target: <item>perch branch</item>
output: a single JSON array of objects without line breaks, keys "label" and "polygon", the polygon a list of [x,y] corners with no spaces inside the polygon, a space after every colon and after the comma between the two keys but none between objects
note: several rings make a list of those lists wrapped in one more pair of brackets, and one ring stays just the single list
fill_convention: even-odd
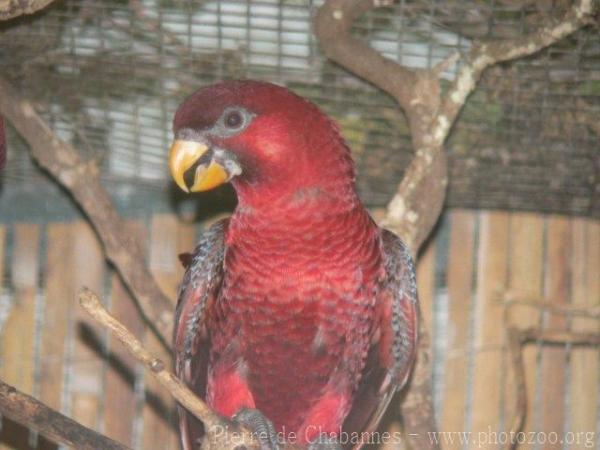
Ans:
[{"label": "perch branch", "polygon": [[80,304],[98,323],[109,330],[125,347],[133,357],[142,363],[158,381],[175,399],[182,406],[200,420],[204,425],[206,433],[204,448],[224,450],[233,450],[241,445],[249,449],[259,449],[259,443],[248,430],[233,422],[227,420],[218,415],[200,399],[183,383],[166,368],[165,363],[151,354],[131,332],[105,309],[96,295],[88,289],[83,289],[79,295]]},{"label": "perch branch", "polygon": [[46,7],[55,0],[0,0],[0,21],[11,19],[19,16],[32,14]]},{"label": "perch branch", "polygon": [[529,56],[563,39],[578,30],[591,21],[593,13],[592,0],[579,0],[572,7],[561,19],[552,24],[547,24],[540,27],[535,31],[523,37],[495,42],[487,43],[477,43],[473,46],[469,56],[462,66],[456,78],[447,93],[443,102],[442,110],[438,116],[434,131],[445,137],[470,93],[474,90],[485,69],[495,64]]},{"label": "perch branch", "polygon": [[314,30],[321,47],[326,56],[351,72],[389,93],[398,101],[407,113],[411,112],[410,104],[414,97],[413,89],[416,82],[416,72],[398,64],[384,57],[378,52],[351,35],[350,30],[352,23],[360,16],[376,6],[388,6],[394,3],[390,0],[375,1],[371,0],[331,0],[324,3],[315,16]]},{"label": "perch branch", "polygon": [[130,450],[129,448],[80,424],[52,409],[35,399],[21,392],[0,380],[0,412],[5,416],[39,433],[53,442],[81,450]]},{"label": "perch branch", "polygon": [[446,94],[442,96],[437,76],[438,68],[427,71],[418,72],[415,94],[410,106],[422,119],[414,118],[415,112],[406,112],[409,122],[416,152],[396,193],[388,205],[388,213],[384,223],[404,238],[415,253],[426,238],[435,224],[444,201],[447,182],[447,167],[443,150],[443,145],[466,100],[475,88],[485,69],[498,63],[516,59],[531,55],[563,39],[589,23],[593,15],[592,0],[580,0],[556,23],[541,26],[534,32],[520,38],[490,43],[475,43],[468,58],[462,65],[456,78]]},{"label": "perch branch", "polygon": [[346,69],[387,92],[396,99],[408,118],[415,154],[396,193],[388,205],[388,212],[384,225],[397,232],[415,253],[435,225],[444,201],[447,182],[447,170],[443,144],[469,94],[474,90],[484,70],[492,65],[530,55],[564,38],[587,24],[593,15],[592,0],[581,0],[574,4],[561,20],[540,27],[535,31],[521,38],[489,43],[475,43],[468,58],[463,62],[456,78],[446,94],[442,96],[439,80],[440,68],[448,67],[457,58],[453,54],[441,66],[426,70],[412,70],[384,57],[366,44],[351,36],[350,29],[353,22],[361,15],[374,8],[392,4],[391,0],[327,0],[315,15],[315,33],[326,55]]},{"label": "perch branch", "polygon": [[95,293],[88,289],[83,289],[79,295],[79,301],[82,307],[101,325],[109,330],[122,343],[132,356],[143,364],[159,382],[178,402],[204,423],[207,428],[224,425],[224,421],[215,413],[167,369],[163,361],[153,356],[129,330],[106,310]]},{"label": "perch branch", "polygon": [[[522,38],[492,43],[475,43],[468,58],[463,62],[456,78],[446,94],[442,96],[439,79],[440,73],[457,59],[454,54],[440,65],[428,70],[412,70],[384,57],[366,44],[353,37],[350,32],[352,23],[363,14],[374,8],[393,4],[391,0],[327,0],[316,14],[314,25],[317,38],[325,54],[341,66],[385,91],[398,101],[408,120],[415,154],[387,209],[387,215],[382,224],[398,234],[415,254],[430,233],[438,219],[445,199],[448,173],[443,145],[466,99],[476,86],[485,69],[495,64],[533,54],[576,31],[587,23],[593,12],[592,0],[579,0],[560,21],[542,26],[532,33]],[[412,443],[417,448],[438,448],[437,444],[417,439],[435,428],[431,390],[431,358],[429,346],[420,346],[415,372],[402,411],[410,437],[417,436]]]},{"label": "perch branch", "polygon": [[162,341],[166,346],[172,329],[172,304],[161,291],[146,266],[144,254],[139,243],[139,236],[127,227],[115,209],[109,195],[101,184],[97,166],[82,159],[75,148],[60,139],[41,118],[30,102],[20,96],[13,86],[0,75],[0,112],[17,130],[29,145],[32,158],[70,192],[90,221],[102,243],[108,260],[114,265],[125,284],[138,302],[149,323],[153,325]]},{"label": "perch branch", "polygon": [[[515,381],[516,398],[515,411],[512,420],[509,422],[511,426],[510,435],[515,435],[522,430],[527,412],[527,388],[522,353],[523,346],[532,342],[549,345],[599,346],[600,346],[600,334],[590,333],[573,332],[561,330],[544,330],[533,327],[527,328],[507,327],[509,353],[511,358]],[[518,443],[518,440],[513,440],[508,443],[508,449],[514,449]]]},{"label": "perch branch", "polygon": [[546,311],[552,314],[581,317],[593,319],[597,320],[600,319],[600,306],[583,307],[579,307],[572,305],[566,305],[555,303],[543,298],[520,297],[510,292],[507,292],[503,294],[498,293],[498,299],[507,309],[515,305],[527,306]]}]

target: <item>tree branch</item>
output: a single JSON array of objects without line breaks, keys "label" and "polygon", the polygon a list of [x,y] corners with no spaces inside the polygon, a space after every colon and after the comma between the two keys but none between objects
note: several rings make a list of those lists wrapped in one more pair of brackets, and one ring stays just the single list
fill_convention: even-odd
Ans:
[{"label": "tree branch", "polygon": [[376,5],[383,6],[394,4],[392,0],[382,0],[378,2],[373,0],[329,0],[318,10],[314,20],[314,32],[326,56],[351,72],[368,81],[387,92],[396,99],[407,113],[411,112],[410,103],[414,97],[414,86],[416,82],[416,73],[412,70],[397,64],[354,37],[350,33],[350,29],[354,21]]},{"label": "tree branch", "polygon": [[[84,289],[79,295],[80,304],[98,323],[113,333],[135,359],[142,363],[165,389],[187,410],[204,423],[206,434],[202,449],[234,450],[243,447],[252,450],[260,450],[260,444],[255,435],[245,428],[236,423],[221,417],[193,393],[189,388],[166,368],[164,362],[152,355],[132,333],[106,310],[96,295],[88,289]],[[292,445],[285,448],[293,449]]]},{"label": "tree branch", "polygon": [[571,317],[583,317],[598,320],[600,320],[600,306],[580,307],[568,304],[562,304],[553,302],[541,297],[535,298],[524,296],[522,297],[508,291],[503,294],[498,294],[498,299],[507,309],[515,305],[522,305],[527,306],[548,312],[557,315],[563,315]]},{"label": "tree branch", "polygon": [[578,30],[591,21],[593,12],[592,0],[579,0],[573,6],[562,18],[555,23],[542,26],[535,31],[525,36],[514,39],[488,43],[478,43],[473,46],[469,56],[462,66],[456,78],[445,96],[440,114],[439,113],[433,132],[445,138],[470,93],[474,90],[484,70],[495,64],[529,56],[563,39]]},{"label": "tree branch", "polygon": [[0,413],[14,421],[24,425],[56,443],[82,450],[130,450],[129,448],[80,424],[52,409],[35,399],[21,392],[0,380]]},{"label": "tree branch", "polygon": [[415,154],[397,191],[388,206],[388,213],[382,224],[398,233],[415,253],[429,234],[436,222],[444,202],[447,179],[446,159],[441,148],[449,132],[468,96],[474,89],[484,70],[495,64],[533,54],[578,30],[590,20],[593,13],[592,0],[579,0],[560,21],[540,27],[534,32],[518,39],[489,43],[475,43],[448,92],[442,96],[439,81],[440,66],[428,70],[412,70],[384,57],[364,43],[350,36],[351,25],[358,17],[373,8],[392,4],[390,0],[327,0],[315,16],[315,33],[325,54],[343,67],[387,92],[396,99],[408,118]]},{"label": "tree branch", "polygon": [[[527,409],[527,388],[526,383],[525,370],[523,362],[522,351],[523,346],[532,342],[549,345],[597,346],[600,346],[600,334],[573,332],[561,330],[543,330],[535,327],[525,328],[511,327],[507,328],[509,352],[511,359],[515,380],[516,400],[515,411],[513,416],[509,423],[511,427],[509,431],[511,436],[515,435],[522,430],[525,421]],[[518,444],[518,440],[508,440],[507,449],[515,449]]]},{"label": "tree branch", "polygon": [[154,327],[166,348],[170,348],[169,344],[172,327],[173,304],[162,292],[147,268],[139,237],[135,232],[127,227],[115,209],[109,195],[100,182],[98,169],[94,163],[83,161],[76,150],[66,142],[60,140],[34,109],[31,103],[19,95],[16,89],[0,75],[0,112],[16,129],[29,145],[32,158],[61,184],[67,189],[88,218],[102,243],[108,260],[113,264],[125,284],[139,304],[149,324]]},{"label": "tree branch", "polygon": [[[592,0],[579,0],[560,21],[542,26],[535,32],[517,39],[491,43],[476,43],[447,93],[442,95],[438,75],[455,60],[455,55],[431,70],[412,70],[384,57],[364,43],[350,36],[351,25],[359,16],[376,7],[390,5],[390,0],[327,0],[315,16],[315,33],[323,50],[328,57],[356,75],[374,84],[395,98],[408,119],[415,155],[389,204],[382,225],[397,233],[415,254],[432,230],[440,215],[445,200],[448,173],[443,145],[467,98],[475,88],[485,69],[498,63],[530,55],[560,40],[584,26],[593,13]],[[406,398],[401,408],[408,432],[415,448],[438,448],[437,444],[417,438],[435,429],[431,390],[431,358],[429,345],[420,346],[414,375]],[[427,328],[421,325],[422,337]]]},{"label": "tree branch", "polygon": [[215,413],[188,388],[166,368],[165,363],[151,354],[129,330],[106,310],[95,293],[88,289],[83,289],[79,295],[79,301],[82,307],[101,325],[112,333],[122,343],[132,356],[144,365],[166,390],[183,406],[205,424],[208,429],[226,425],[225,421]]},{"label": "tree branch", "polygon": [[44,8],[53,2],[55,0],[0,0],[0,21],[2,21],[18,17],[18,16],[32,14]]}]

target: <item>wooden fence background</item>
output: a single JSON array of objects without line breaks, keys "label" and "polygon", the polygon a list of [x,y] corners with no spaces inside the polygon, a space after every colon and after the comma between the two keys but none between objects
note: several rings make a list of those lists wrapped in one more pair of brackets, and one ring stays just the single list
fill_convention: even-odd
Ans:
[{"label": "wooden fence background", "polygon": [[[418,280],[423,313],[432,325],[436,411],[442,433],[437,437],[447,449],[501,448],[502,434],[514,412],[515,387],[507,350],[505,325],[537,326],[576,331],[600,332],[600,321],[592,318],[555,314],[535,306],[545,301],[557,306],[600,307],[600,222],[588,219],[518,213],[454,210],[447,213],[436,234],[418,261]],[[171,400],[124,352],[119,345],[91,323],[74,299],[81,286],[87,286],[101,294],[109,308],[154,350],[161,354],[162,349],[140,320],[119,279],[104,262],[98,242],[86,222],[38,224],[20,223],[0,226],[0,378],[83,423],[137,449],[175,449],[179,447],[170,423],[174,409]],[[599,348],[590,347],[549,346],[531,343],[524,350],[529,407],[526,428],[528,442],[518,448],[600,448]],[[164,290],[173,298],[182,273],[176,254],[193,248],[198,227],[178,222],[173,215],[157,215],[145,222],[130,222],[145,231],[150,268]],[[51,444],[5,419],[0,434],[0,449],[53,448]]]}]

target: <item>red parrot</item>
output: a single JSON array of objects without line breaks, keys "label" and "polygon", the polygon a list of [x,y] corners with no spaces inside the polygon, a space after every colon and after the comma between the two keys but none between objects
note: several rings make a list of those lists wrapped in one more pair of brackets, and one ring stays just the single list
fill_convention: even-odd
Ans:
[{"label": "red parrot", "polygon": [[[174,335],[176,374],[215,410],[256,430],[268,430],[264,448],[277,448],[276,435],[317,449],[322,437],[336,449],[344,433],[373,432],[393,395],[406,381],[415,357],[418,306],[414,268],[410,253],[398,237],[375,224],[356,194],[354,165],[347,146],[334,123],[313,104],[282,87],[261,81],[227,81],[196,91],[178,108],[174,120],[175,140],[169,153],[169,166],[175,182],[186,192],[206,191],[230,180],[239,200],[231,218],[216,223],[203,234],[192,255],[179,292]],[[180,423],[184,450],[196,448],[203,431],[200,423],[182,409]]]}]

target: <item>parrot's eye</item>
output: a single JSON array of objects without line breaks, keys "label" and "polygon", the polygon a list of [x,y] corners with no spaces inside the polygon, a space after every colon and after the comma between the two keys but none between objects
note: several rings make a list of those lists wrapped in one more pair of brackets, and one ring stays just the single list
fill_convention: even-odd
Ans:
[{"label": "parrot's eye", "polygon": [[242,125],[243,119],[242,114],[238,111],[230,111],[225,117],[224,122],[227,127],[231,129],[237,129]]},{"label": "parrot's eye", "polygon": [[226,108],[220,117],[209,132],[220,137],[230,137],[238,134],[249,125],[255,115],[251,112],[241,107],[232,107],[230,108]]}]

